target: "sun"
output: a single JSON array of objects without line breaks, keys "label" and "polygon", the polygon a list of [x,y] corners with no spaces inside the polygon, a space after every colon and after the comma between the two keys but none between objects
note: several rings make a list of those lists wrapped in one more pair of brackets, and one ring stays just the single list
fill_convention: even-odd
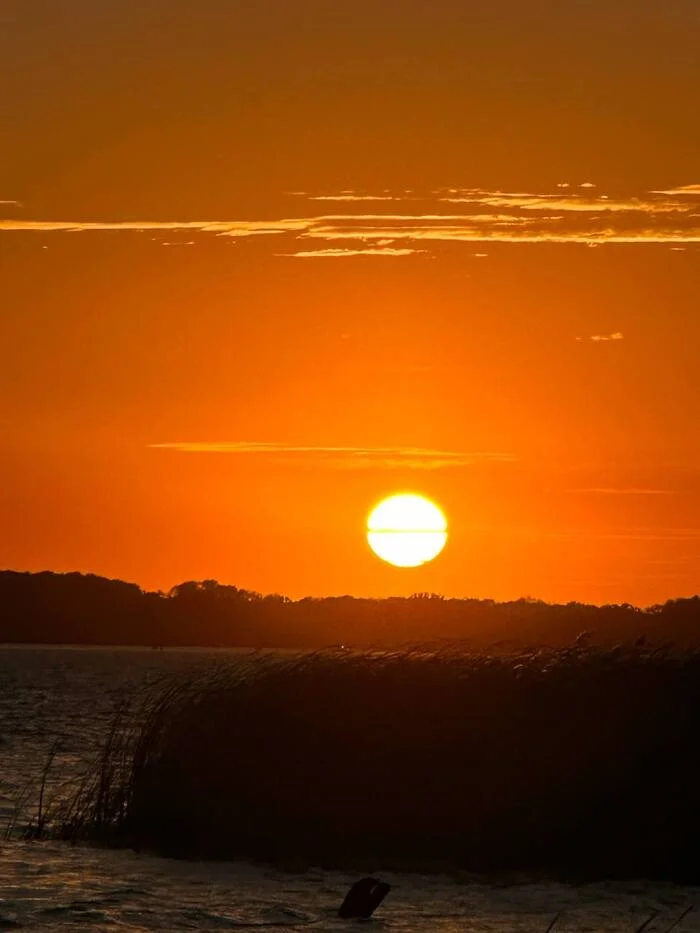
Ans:
[{"label": "sun", "polygon": [[447,521],[439,507],[424,496],[411,493],[394,494],[380,502],[371,512],[367,520],[367,540],[372,551],[383,560],[397,567],[417,567],[434,559],[443,549],[447,540]]}]

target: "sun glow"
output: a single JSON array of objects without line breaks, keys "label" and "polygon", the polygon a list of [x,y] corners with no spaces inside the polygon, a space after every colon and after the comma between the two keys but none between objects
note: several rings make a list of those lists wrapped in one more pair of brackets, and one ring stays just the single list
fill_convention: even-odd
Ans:
[{"label": "sun glow", "polygon": [[390,496],[378,504],[369,515],[367,522],[367,540],[373,552],[383,560],[397,567],[416,567],[432,560],[443,550],[447,539],[447,521],[439,507],[423,496],[407,493]]}]

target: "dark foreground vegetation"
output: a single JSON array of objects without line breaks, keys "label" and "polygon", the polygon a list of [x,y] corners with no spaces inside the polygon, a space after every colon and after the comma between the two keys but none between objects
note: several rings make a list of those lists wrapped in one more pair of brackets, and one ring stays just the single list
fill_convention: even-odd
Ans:
[{"label": "dark foreground vegetation", "polygon": [[292,657],[254,656],[221,666],[212,673],[176,683],[154,697],[135,731],[116,729],[94,774],[59,818],[63,838],[97,840],[178,857],[245,858],[373,870],[387,867],[488,872],[530,871],[571,878],[639,876],[696,883],[700,881],[700,755],[700,654],[636,646],[611,650],[574,648],[505,657],[416,650],[395,652],[332,652]]},{"label": "dark foreground vegetation", "polygon": [[405,598],[367,599],[346,596],[293,600],[277,595],[265,595],[210,580],[184,582],[166,593],[145,592],[133,584],[80,573],[24,573],[0,571],[0,642],[114,645],[213,646],[316,649],[330,645],[368,647],[457,640],[471,650],[516,651],[532,645],[567,646],[583,631],[589,643],[609,645],[642,637],[656,644],[672,642],[686,647],[700,647],[700,597],[673,600],[643,610],[629,604],[598,606],[580,604],[552,605],[531,598],[499,603],[492,600],[450,599],[424,593]]}]

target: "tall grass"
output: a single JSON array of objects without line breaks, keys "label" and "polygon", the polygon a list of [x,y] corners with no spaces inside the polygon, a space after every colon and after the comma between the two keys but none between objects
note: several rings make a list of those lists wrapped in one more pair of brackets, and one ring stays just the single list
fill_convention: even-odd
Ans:
[{"label": "tall grass", "polygon": [[696,750],[700,733],[700,655],[634,647],[605,651],[576,648],[508,657],[472,656],[449,651],[329,652],[289,657],[257,656],[239,659],[208,674],[177,681],[151,699],[141,726],[131,733],[126,722],[114,731],[91,782],[83,788],[60,823],[63,836],[96,838],[181,857],[254,858],[364,867],[457,868],[480,871],[527,869],[587,877],[634,875],[700,881],[698,853],[700,767]]}]

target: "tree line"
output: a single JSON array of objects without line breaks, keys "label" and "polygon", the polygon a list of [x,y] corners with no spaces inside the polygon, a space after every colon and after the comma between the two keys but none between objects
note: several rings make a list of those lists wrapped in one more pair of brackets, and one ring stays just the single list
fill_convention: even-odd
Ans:
[{"label": "tree line", "polygon": [[348,596],[290,599],[277,593],[267,595],[210,580],[182,582],[167,592],[146,592],[137,585],[92,574],[35,572],[0,571],[0,643],[44,644],[133,645],[159,647],[186,647],[193,646],[310,649],[342,645],[349,647],[394,646],[419,643],[460,642],[468,649],[507,652],[540,646],[558,647],[578,643],[609,644],[636,640],[700,648],[700,597],[674,599],[644,609],[628,604],[598,606],[580,603],[552,604],[529,598],[500,602],[488,599],[450,598],[430,593],[377,599]]}]

